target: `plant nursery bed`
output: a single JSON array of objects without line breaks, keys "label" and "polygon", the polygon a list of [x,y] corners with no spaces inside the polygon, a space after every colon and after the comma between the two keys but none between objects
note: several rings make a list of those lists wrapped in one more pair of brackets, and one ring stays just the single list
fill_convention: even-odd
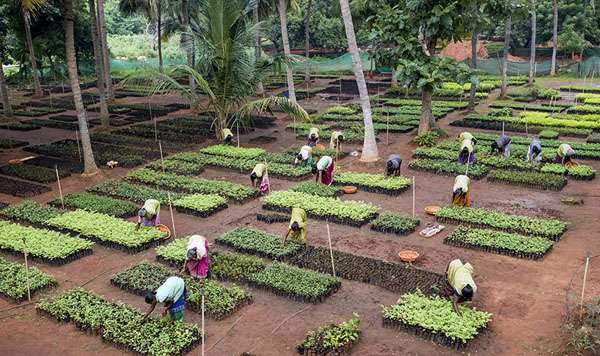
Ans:
[{"label": "plant nursery bed", "polygon": [[275,214],[257,214],[257,221],[261,221],[267,223],[267,224],[280,223],[286,223],[290,221],[290,216],[288,215],[279,214],[273,213]]},{"label": "plant nursery bed", "polygon": [[49,168],[54,169],[55,165],[59,170],[59,175],[61,172],[82,173],[84,169],[83,164],[79,163],[71,162],[55,158],[42,156],[39,156],[23,161],[23,164]]},{"label": "plant nursery bed", "polygon": [[402,295],[394,305],[383,307],[383,327],[394,328],[414,334],[442,345],[457,349],[462,349],[485,329],[491,320],[492,314],[463,306],[459,306],[460,315],[455,313],[452,307],[452,302],[445,298],[435,297],[428,297],[419,291]]},{"label": "plant nursery bed", "polygon": [[59,210],[47,205],[41,205],[33,201],[26,200],[18,204],[6,207],[0,210],[0,216],[7,218],[16,222],[20,222],[36,226],[43,227],[46,221],[61,214]]},{"label": "plant nursery bed", "polygon": [[534,218],[526,216],[507,214],[483,208],[464,208],[453,206],[449,207],[444,207],[435,214],[437,220],[441,222],[464,224],[475,227],[484,228],[490,228],[511,233],[516,233],[543,237],[554,241],[558,241],[567,229],[567,224],[557,219]]},{"label": "plant nursery bed", "polygon": [[29,282],[30,290],[32,295],[43,290],[56,286],[57,282],[54,277],[41,271],[33,266],[29,266],[28,270],[25,269],[25,265],[18,263],[11,262],[3,258],[0,258],[0,294],[10,300],[16,303],[20,303],[28,298],[27,285]]},{"label": "plant nursery bed", "polygon": [[342,355],[349,354],[352,348],[359,342],[360,334],[359,326],[360,320],[358,315],[355,313],[353,318],[338,324],[331,324],[313,331],[309,331],[302,343],[297,346],[298,353],[305,356],[328,355]]},{"label": "plant nursery bed", "polygon": [[[30,143],[23,141],[17,140],[9,138],[0,138],[0,149],[9,149],[16,148],[28,145]],[[0,128],[2,128],[1,124]]]},{"label": "plant nursery bed", "polygon": [[50,300],[44,300],[36,305],[36,310],[42,314],[63,323],[72,322],[78,329],[89,334],[100,335],[104,341],[112,343],[118,347],[135,353],[152,355],[156,354],[172,356],[182,355],[190,351],[202,341],[202,331],[194,324],[189,324],[181,322],[175,323],[168,320],[150,318],[144,324],[140,324],[143,314],[139,311],[125,304],[111,302],[104,298],[83,289],[77,288],[65,292]]},{"label": "plant nursery bed", "polygon": [[385,212],[380,214],[376,219],[371,222],[371,230],[377,231],[385,233],[390,233],[400,235],[406,235],[411,233],[415,231],[416,227],[420,225],[420,220],[413,218],[392,213]]},{"label": "plant nursery bed", "polygon": [[30,131],[37,130],[41,129],[41,126],[27,123],[23,122],[12,122],[8,123],[1,123],[0,125],[0,129],[3,129],[17,131]]},{"label": "plant nursery bed", "polygon": [[336,186],[329,186],[322,184],[309,181],[307,182],[302,182],[296,185],[290,189],[292,191],[304,193],[324,197],[337,197],[343,194],[340,188]]},{"label": "plant nursery bed", "polygon": [[204,218],[208,217],[220,211],[227,209],[226,199],[218,195],[213,195],[195,194],[185,196],[173,202],[173,206],[175,206],[177,211],[179,212]]},{"label": "plant nursery bed", "polygon": [[[42,183],[48,183],[55,182],[57,179],[55,170],[49,168],[31,165],[19,164],[9,164],[4,166],[0,167],[0,173],[5,175],[12,176],[23,179],[37,182]],[[62,178],[70,176],[70,171],[63,171],[59,170],[58,174]]]},{"label": "plant nursery bed", "polygon": [[0,241],[0,249],[6,252],[19,256],[23,256],[23,239],[27,246],[27,251],[29,258],[45,263],[56,265],[62,265],[92,253],[93,243],[85,240],[57,232],[0,221],[0,235],[2,238]]},{"label": "plant nursery bed", "polygon": [[64,207],[72,210],[79,209],[85,210],[91,212],[96,212],[116,217],[125,218],[135,216],[139,208],[133,203],[109,197],[97,195],[85,192],[79,193],[72,193],[64,195],[62,203],[60,198],[53,200],[50,204],[58,208],[62,206],[64,201]]},{"label": "plant nursery bed", "polygon": [[381,174],[373,174],[353,172],[342,172],[344,173],[335,174],[333,182],[337,185],[353,185],[358,187],[359,189],[371,192],[391,195],[396,196],[410,188],[411,180],[405,177],[397,176],[386,177]]},{"label": "plant nursery bed", "polygon": [[472,249],[487,252],[508,255],[513,257],[540,260],[553,249],[553,242],[542,237],[531,236],[527,236],[485,229],[472,229],[460,226],[444,239],[444,243],[453,246]]},{"label": "plant nursery bed", "polygon": [[0,193],[2,193],[19,197],[30,197],[41,194],[51,191],[49,187],[42,185],[16,180],[9,178],[4,177],[0,177]]},{"label": "plant nursery bed", "polygon": [[79,234],[83,237],[87,238],[113,248],[119,249],[129,253],[136,253],[159,244],[167,234],[156,229],[148,227],[141,227],[136,231],[136,224],[128,221],[113,217],[108,215],[80,210],[70,211],[48,220],[46,224],[62,231]]},{"label": "plant nursery bed", "polygon": [[[201,298],[203,290],[205,294],[205,309],[208,316],[213,319],[220,320],[234,313],[245,305],[252,303],[252,296],[236,285],[230,286],[226,286],[211,280],[200,280],[196,278],[188,277],[184,277],[185,285],[187,291],[186,306],[196,312],[202,312]],[[120,272],[111,278],[111,283],[119,288],[138,295],[144,295],[149,292],[156,290],[168,278],[174,275],[172,270],[163,266],[143,261]]]},{"label": "plant nursery bed", "polygon": [[93,193],[129,200],[138,203],[143,203],[149,199],[155,199],[160,201],[162,205],[167,205],[169,202],[169,195],[172,202],[182,197],[182,194],[173,192],[168,192],[164,190],[155,189],[147,186],[133,184],[126,181],[107,180],[87,190]]},{"label": "plant nursery bed", "polygon": [[282,245],[283,237],[278,235],[272,234],[256,229],[240,227],[226,233],[218,237],[215,241],[220,244],[227,246],[237,251],[244,253],[248,253],[276,260],[280,260],[293,255],[299,252],[303,245],[293,240],[289,240]]},{"label": "plant nursery bed", "polygon": [[338,279],[328,275],[292,266],[279,262],[274,262],[265,269],[250,276],[248,281],[249,285],[258,288],[267,290],[275,294],[287,297],[297,301],[308,303],[319,303],[323,301],[329,296],[335,293],[340,288],[341,283]]},{"label": "plant nursery bed", "polygon": [[[440,175],[451,176],[455,176],[459,174],[464,174],[466,171],[466,165],[461,164],[454,161],[427,159],[414,159],[409,162],[408,167],[414,170],[434,173]],[[478,180],[484,178],[489,172],[489,168],[483,165],[474,164],[476,165],[469,166],[469,176],[471,179]]]},{"label": "plant nursery bed", "polygon": [[561,190],[567,185],[567,179],[563,176],[550,173],[528,172],[518,172],[502,170],[491,170],[486,179],[491,182],[495,182],[513,185],[517,185],[529,188],[545,190]]},{"label": "plant nursery bed", "polygon": [[[333,250],[336,272],[336,276],[347,279],[378,286],[394,292],[403,293],[411,292],[419,289],[428,294],[439,294],[445,296],[451,292],[446,288],[447,284],[445,275],[423,270],[404,263],[394,263],[372,258],[356,255],[336,250]],[[287,263],[324,273],[331,273],[331,256],[328,248],[308,245],[297,254],[286,259]]]}]

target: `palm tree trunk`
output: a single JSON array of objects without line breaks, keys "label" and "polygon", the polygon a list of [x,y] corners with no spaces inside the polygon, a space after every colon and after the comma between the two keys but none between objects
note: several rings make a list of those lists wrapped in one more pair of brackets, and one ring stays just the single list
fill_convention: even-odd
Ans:
[{"label": "palm tree trunk", "polygon": [[[194,68],[194,54],[195,50],[193,38],[189,33],[190,29],[189,25],[190,23],[190,19],[187,7],[185,7],[183,17],[183,24],[186,32],[181,34],[185,37],[184,41],[187,51],[187,63],[189,67]],[[191,73],[188,77],[189,86],[191,90],[195,90],[196,86],[196,83]]]},{"label": "palm tree trunk", "polygon": [[309,25],[310,13],[312,4],[312,0],[308,0],[308,2],[304,21],[305,29],[305,81],[308,82],[310,81],[310,65],[309,61],[310,55],[310,32]]},{"label": "palm tree trunk", "polygon": [[422,135],[427,133],[431,128],[435,127],[435,119],[432,114],[432,104],[433,88],[422,88],[422,109],[420,121],[418,131],[418,135]]},{"label": "palm tree trunk", "polygon": [[162,28],[161,30],[162,25],[162,21],[161,6],[160,1],[157,5],[157,32],[158,50],[159,64],[159,68],[160,72],[163,72],[163,66],[162,47]]},{"label": "palm tree trunk", "polygon": [[536,52],[535,54],[537,24],[536,13],[536,0],[531,0],[532,11],[531,20],[531,40],[529,68],[529,85],[533,84],[535,75],[534,70],[535,64],[535,60]]},{"label": "palm tree trunk", "polygon": [[0,56],[0,94],[2,101],[4,115],[8,117],[12,117],[13,113],[11,104],[8,95],[8,88],[5,79],[4,75],[2,62],[3,62],[2,58]]},{"label": "palm tree trunk", "polygon": [[553,76],[556,74],[556,64],[557,48],[558,44],[557,44],[558,22],[558,9],[557,0],[553,0],[553,44],[551,64],[551,68],[550,75]]},{"label": "palm tree trunk", "polygon": [[104,66],[101,49],[101,42],[98,28],[97,15],[97,9],[94,0],[88,0],[90,12],[90,22],[95,65],[97,80],[97,88],[99,92],[100,100],[100,118],[102,126],[109,127],[109,117],[106,94]]},{"label": "palm tree trunk", "polygon": [[[261,56],[261,40],[260,31],[256,31],[255,36],[255,60],[257,64]],[[253,21],[254,25],[258,24],[259,20],[258,4],[258,0],[253,7]],[[258,80],[256,91],[258,95],[264,95],[264,89],[262,81]]]},{"label": "palm tree trunk", "polygon": [[37,67],[37,62],[35,52],[33,46],[30,28],[30,17],[28,13],[23,10],[22,15],[23,13],[24,24],[26,39],[26,45],[29,53],[29,57],[31,64],[32,73],[32,77],[34,85],[35,96],[39,97],[43,96],[43,92],[41,86],[39,75]]},{"label": "palm tree trunk", "polygon": [[[286,17],[287,11],[287,7],[286,0],[279,0],[278,8],[279,12],[280,23],[284,53],[287,59],[291,55],[287,27],[287,21]],[[292,103],[296,103],[296,97],[295,93],[293,73],[291,65],[286,65],[286,69],[288,88],[289,99]]]},{"label": "palm tree trunk", "polygon": [[77,114],[83,152],[84,164],[84,175],[89,175],[96,174],[98,171],[94,158],[89,134],[85,108],[82,99],[80,87],[75,54],[74,35],[74,18],[73,13],[72,0],[63,0],[65,40],[65,47],[68,72],[74,99],[74,102]]},{"label": "palm tree trunk", "polygon": [[97,17],[98,27],[100,42],[101,46],[100,47],[102,55],[103,65],[104,82],[106,87],[107,100],[110,101],[114,100],[114,91],[110,69],[109,52],[107,42],[107,33],[105,17],[104,10],[104,0],[97,0],[97,11],[98,9]]},{"label": "palm tree trunk", "polygon": [[507,93],[508,81],[507,74],[508,58],[510,42],[511,34],[512,18],[509,14],[509,16],[506,20],[505,29],[505,34],[503,54],[502,68],[501,75],[502,81],[500,97],[505,98]]},{"label": "palm tree trunk", "polygon": [[348,49],[352,58],[352,65],[358,88],[360,98],[360,102],[364,119],[364,139],[362,152],[360,160],[364,162],[372,162],[379,159],[378,149],[376,144],[374,128],[371,113],[371,109],[369,96],[361,62],[359,50],[356,41],[352,17],[348,0],[340,0],[340,6],[348,44]]},{"label": "palm tree trunk", "polygon": [[392,74],[391,81],[391,87],[394,88],[398,87],[398,82],[396,68],[391,67],[393,68],[392,69],[391,76]]},{"label": "palm tree trunk", "polygon": [[[471,40],[471,66],[474,71],[477,67],[477,44],[478,34],[475,32],[473,32]],[[473,111],[475,107],[476,92],[477,88],[475,83],[471,83],[468,110]]]}]

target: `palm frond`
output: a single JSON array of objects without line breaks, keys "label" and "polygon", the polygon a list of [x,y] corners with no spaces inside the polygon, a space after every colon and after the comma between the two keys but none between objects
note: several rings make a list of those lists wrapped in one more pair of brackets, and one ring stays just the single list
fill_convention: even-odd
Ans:
[{"label": "palm frond", "polygon": [[260,114],[273,108],[277,108],[299,121],[310,122],[313,120],[308,113],[298,104],[292,102],[284,97],[272,96],[267,98],[259,99],[254,101],[248,102],[239,109],[236,115],[239,118],[249,117],[254,113]]},{"label": "palm frond", "polygon": [[20,7],[23,12],[24,13],[31,16],[36,16],[41,8],[46,4],[47,0],[15,0],[15,3]]}]

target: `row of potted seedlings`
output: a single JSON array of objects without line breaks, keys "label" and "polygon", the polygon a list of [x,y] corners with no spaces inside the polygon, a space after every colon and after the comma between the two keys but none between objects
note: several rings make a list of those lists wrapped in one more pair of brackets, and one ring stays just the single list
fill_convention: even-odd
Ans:
[{"label": "row of potted seedlings", "polygon": [[382,174],[375,174],[355,172],[342,172],[334,175],[334,184],[341,185],[353,185],[362,190],[377,193],[392,195],[398,195],[409,188],[411,185],[411,179],[401,176],[393,176],[387,177]]},{"label": "row of potted seedlings", "polygon": [[54,286],[58,283],[54,277],[41,271],[35,267],[31,266],[26,270],[23,264],[12,262],[0,257],[0,294],[14,302],[19,303],[27,299],[28,295],[27,287],[28,285],[32,294]]},{"label": "row of potted seedlings", "polygon": [[359,341],[361,333],[359,329],[360,323],[360,318],[355,312],[352,318],[337,324],[330,324],[317,330],[309,331],[303,341],[296,347],[299,354],[307,356],[320,355],[339,355],[348,354],[351,350]]}]

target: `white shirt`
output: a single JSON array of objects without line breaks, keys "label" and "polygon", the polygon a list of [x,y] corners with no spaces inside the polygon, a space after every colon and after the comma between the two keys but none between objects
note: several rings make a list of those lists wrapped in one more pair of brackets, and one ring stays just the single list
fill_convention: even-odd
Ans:
[{"label": "white shirt", "polygon": [[332,163],[332,158],[329,156],[322,156],[317,163],[317,169],[321,171],[327,169]]},{"label": "white shirt", "polygon": [[206,254],[206,249],[205,244],[206,238],[200,235],[191,235],[188,241],[187,248],[188,251],[194,248],[196,248],[197,254],[197,258],[199,259],[203,258]]},{"label": "white shirt", "polygon": [[185,286],[184,280],[180,277],[172,276],[167,279],[156,291],[156,300],[161,303],[165,302],[168,299],[174,302],[178,300],[184,292]]}]

